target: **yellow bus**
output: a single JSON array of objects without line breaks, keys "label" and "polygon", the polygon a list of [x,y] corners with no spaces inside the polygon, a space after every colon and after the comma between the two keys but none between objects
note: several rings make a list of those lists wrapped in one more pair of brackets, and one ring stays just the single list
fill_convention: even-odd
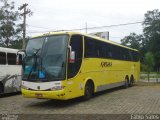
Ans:
[{"label": "yellow bus", "polygon": [[133,85],[133,83],[139,80],[140,69],[140,65],[139,54],[137,50],[126,47],[112,41],[97,37],[89,35],[76,32],[55,32],[51,33],[38,36],[33,38],[29,40],[25,50],[26,56],[24,59],[22,67],[22,86],[21,90],[24,97],[33,98],[40,98],[53,99],[66,100],[82,96],[86,99],[88,99],[92,97],[94,93],[108,89],[120,86],[128,87]]}]

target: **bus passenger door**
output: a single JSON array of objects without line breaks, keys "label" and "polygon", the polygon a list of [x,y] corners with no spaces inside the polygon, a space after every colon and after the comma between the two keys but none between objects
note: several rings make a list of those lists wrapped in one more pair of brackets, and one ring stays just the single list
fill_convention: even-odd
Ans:
[{"label": "bus passenger door", "polygon": [[[78,35],[72,35],[70,40],[70,44],[71,48],[68,55],[69,61],[68,59],[68,69],[67,80],[68,78],[67,83],[67,85],[69,93],[71,96],[72,97],[76,97],[79,93],[80,95],[80,86],[79,88],[81,81],[82,83],[82,79],[80,74],[81,72],[80,68],[81,68],[82,61],[83,51],[83,45],[82,36]],[[70,52],[71,54],[74,53],[75,55],[74,57],[76,58],[71,58],[75,60],[70,60],[71,59],[69,58],[74,56],[70,56]]]}]

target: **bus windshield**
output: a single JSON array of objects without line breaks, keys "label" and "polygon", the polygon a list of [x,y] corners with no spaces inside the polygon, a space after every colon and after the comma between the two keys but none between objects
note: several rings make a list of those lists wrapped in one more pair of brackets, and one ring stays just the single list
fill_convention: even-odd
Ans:
[{"label": "bus windshield", "polygon": [[27,55],[24,60],[23,69],[23,80],[32,81],[43,81],[45,82],[55,80],[60,80],[65,79],[66,67],[66,53],[68,40],[68,36],[66,35],[57,35],[53,36],[49,36],[47,37],[36,38],[29,40],[26,49],[26,53]]}]

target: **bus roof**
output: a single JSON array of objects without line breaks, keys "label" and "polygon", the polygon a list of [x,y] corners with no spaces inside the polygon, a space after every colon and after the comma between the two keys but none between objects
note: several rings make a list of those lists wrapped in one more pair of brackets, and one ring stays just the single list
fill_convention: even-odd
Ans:
[{"label": "bus roof", "polygon": [[40,36],[35,36],[32,38],[47,36],[54,35],[63,34],[67,34],[72,35],[76,34],[85,36],[95,39],[108,43],[118,46],[120,46],[131,50],[138,51],[138,50],[125,46],[113,41],[109,40],[96,36],[83,33],[70,31],[59,31],[55,32],[51,32],[39,35]]},{"label": "bus roof", "polygon": [[16,49],[8,48],[0,47],[0,52],[12,53],[16,53],[20,50]]}]

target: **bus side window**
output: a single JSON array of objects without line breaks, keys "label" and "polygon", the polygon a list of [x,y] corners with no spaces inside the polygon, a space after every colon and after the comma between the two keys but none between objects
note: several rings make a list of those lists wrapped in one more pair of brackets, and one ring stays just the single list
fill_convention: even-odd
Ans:
[{"label": "bus side window", "polygon": [[78,35],[74,35],[71,37],[70,44],[71,48],[72,46],[72,51],[76,52],[75,53],[75,63],[68,63],[68,78],[72,78],[73,77],[78,73],[81,66],[82,61],[83,47],[82,36]]},{"label": "bus side window", "polygon": [[106,50],[106,58],[108,58],[113,59],[113,55],[112,46],[110,44],[106,44],[105,46]]},{"label": "bus side window", "polygon": [[105,53],[104,49],[105,51],[103,42],[94,40],[95,46],[94,50],[95,48],[95,57],[98,58],[105,58]]},{"label": "bus side window", "polygon": [[7,57],[8,65],[16,65],[16,59],[17,57],[15,53],[7,53]]},{"label": "bus side window", "polygon": [[97,53],[96,53],[95,49],[96,51],[95,46],[95,41],[93,39],[86,37],[85,38],[85,52],[84,56],[87,58],[91,58],[95,57]]},{"label": "bus side window", "polygon": [[117,46],[113,45],[111,45],[111,47],[112,55],[113,59],[118,60],[119,58],[119,50]]},{"label": "bus side window", "polygon": [[139,58],[139,53],[134,51],[132,51],[133,62],[134,61],[135,62],[139,61],[140,57]]},{"label": "bus side window", "polygon": [[85,37],[85,55],[84,53],[85,58],[104,58],[105,56],[105,50],[104,52],[105,48],[104,47],[104,43],[100,41],[95,40],[97,39],[88,38],[90,37]]},{"label": "bus side window", "polygon": [[6,63],[6,53],[2,52],[0,52],[0,63],[1,65],[5,65]]}]

